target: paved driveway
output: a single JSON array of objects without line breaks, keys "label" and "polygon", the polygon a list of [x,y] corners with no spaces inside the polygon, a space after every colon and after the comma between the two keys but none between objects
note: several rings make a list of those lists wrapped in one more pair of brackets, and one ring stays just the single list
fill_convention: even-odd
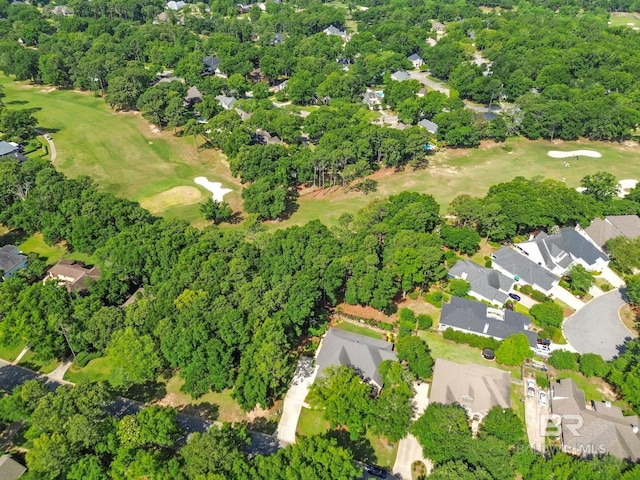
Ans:
[{"label": "paved driveway", "polygon": [[550,292],[553,297],[557,298],[568,305],[574,310],[578,310],[582,309],[586,304],[571,294],[570,292],[559,285],[556,285]]},{"label": "paved driveway", "polygon": [[280,441],[288,443],[294,443],[297,424],[304,402],[309,390],[315,379],[318,367],[314,367],[312,358],[301,356],[289,389],[284,399],[282,415],[279,422],[277,430],[277,437]]},{"label": "paved driveway", "polygon": [[563,327],[565,336],[568,342],[580,353],[595,353],[601,355],[605,360],[609,360],[618,355],[625,341],[632,338],[632,334],[622,323],[619,317],[619,309],[625,303],[621,290],[613,290],[591,301],[573,315],[566,320]]}]

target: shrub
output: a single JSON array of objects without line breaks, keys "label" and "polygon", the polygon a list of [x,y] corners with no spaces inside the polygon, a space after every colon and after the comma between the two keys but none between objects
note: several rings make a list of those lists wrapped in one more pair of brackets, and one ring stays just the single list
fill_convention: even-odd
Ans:
[{"label": "shrub", "polygon": [[580,355],[576,353],[570,352],[566,350],[556,350],[551,353],[548,360],[549,364],[558,369],[566,370],[579,371],[578,362]]},{"label": "shrub", "polygon": [[399,336],[402,337],[411,335],[416,325],[416,319],[415,315],[413,311],[407,308],[401,308],[399,311]]},{"label": "shrub", "polygon": [[466,297],[470,290],[470,284],[468,281],[461,279],[449,279],[449,290],[452,295],[460,297]]},{"label": "shrub", "polygon": [[533,292],[533,288],[529,285],[525,284],[526,285],[522,285],[519,290],[524,294],[529,295]]},{"label": "shrub", "polygon": [[586,353],[581,356],[579,360],[579,366],[580,370],[585,376],[590,377],[594,376],[596,377],[605,378],[609,372],[609,364],[599,355],[592,353]]},{"label": "shrub", "polygon": [[429,292],[424,294],[424,299],[429,303],[437,307],[437,308],[441,308],[442,304],[443,296],[444,296],[442,292],[438,291],[433,291],[435,292]]},{"label": "shrub", "polygon": [[425,379],[431,377],[434,361],[430,354],[430,350],[426,342],[422,339],[416,336],[407,336],[409,337],[400,338],[396,344],[398,359],[402,361],[407,361],[410,370],[419,377]]},{"label": "shrub", "polygon": [[495,351],[501,346],[501,342],[491,337],[485,337],[469,333],[458,331],[448,327],[443,333],[444,338],[460,344],[466,344],[473,347],[481,349],[486,348],[490,348]]},{"label": "shrub", "polygon": [[550,382],[546,375],[540,374],[536,374],[536,382],[539,387],[543,388],[547,388],[550,386]]},{"label": "shrub", "polygon": [[530,313],[536,324],[542,327],[561,327],[563,320],[563,311],[561,307],[554,302],[550,301],[546,301],[535,305],[530,309]]},{"label": "shrub", "polygon": [[539,337],[551,340],[553,343],[560,344],[566,344],[566,340],[565,340],[561,329],[559,328],[549,326],[544,329],[538,333]]},{"label": "shrub", "polygon": [[604,282],[599,285],[600,290],[602,290],[603,292],[607,292],[611,291],[614,287],[611,284],[607,282]]},{"label": "shrub", "polygon": [[496,361],[501,364],[514,366],[519,365],[527,358],[531,357],[532,355],[528,338],[524,333],[519,333],[517,334],[511,335],[502,341],[500,347],[495,351],[496,357]]},{"label": "shrub", "polygon": [[420,314],[415,318],[417,318],[418,328],[422,330],[427,330],[432,327],[433,323],[433,320],[431,316],[427,314]]},{"label": "shrub", "polygon": [[484,266],[487,268],[492,268],[492,259],[490,258],[486,258]]},{"label": "shrub", "polygon": [[409,293],[407,296],[412,300],[417,300],[419,296],[419,292],[417,291],[416,291]]},{"label": "shrub", "polygon": [[80,352],[77,356],[77,361],[76,365],[81,368],[85,367],[91,360],[102,357],[102,353],[100,352],[93,352],[89,353],[85,352]]},{"label": "shrub", "polygon": [[535,290],[533,290],[530,295],[533,300],[540,302],[544,302],[549,299],[548,298],[545,294],[539,291]]}]

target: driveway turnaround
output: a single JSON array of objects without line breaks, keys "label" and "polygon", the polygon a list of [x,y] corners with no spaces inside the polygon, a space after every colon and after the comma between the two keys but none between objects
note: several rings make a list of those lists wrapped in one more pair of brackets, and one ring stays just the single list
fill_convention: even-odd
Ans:
[{"label": "driveway turnaround", "polygon": [[282,415],[279,422],[277,430],[277,437],[281,442],[294,443],[297,424],[306,397],[310,387],[314,382],[318,367],[314,367],[312,358],[301,356],[289,389],[284,399]]},{"label": "driveway turnaround", "polygon": [[625,341],[631,339],[633,335],[622,323],[619,316],[619,309],[625,302],[622,292],[618,290],[613,290],[591,301],[566,320],[563,328],[566,339],[579,353],[595,353],[600,355],[606,360],[610,360],[620,353]]}]

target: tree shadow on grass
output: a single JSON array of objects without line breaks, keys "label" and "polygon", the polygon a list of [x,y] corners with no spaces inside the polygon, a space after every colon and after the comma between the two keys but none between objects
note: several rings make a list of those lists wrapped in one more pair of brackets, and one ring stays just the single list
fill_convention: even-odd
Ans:
[{"label": "tree shadow on grass", "polygon": [[25,231],[18,229],[14,229],[0,236],[0,246],[5,245],[16,245],[24,242],[28,237]]},{"label": "tree shadow on grass", "polygon": [[205,420],[214,421],[218,419],[219,415],[219,405],[207,402],[203,402],[201,403],[181,406],[177,408],[179,412],[188,415]]},{"label": "tree shadow on grass", "polygon": [[133,385],[127,388],[122,388],[117,390],[116,393],[122,397],[146,403],[160,400],[166,396],[166,383],[155,381],[150,381],[140,384]]},{"label": "tree shadow on grass", "polygon": [[370,463],[377,463],[377,456],[370,441],[366,437],[362,436],[355,440],[352,440],[348,432],[344,430],[331,430],[325,434],[329,438],[335,438],[340,446],[350,451],[357,460]]},{"label": "tree shadow on grass", "polygon": [[276,432],[278,425],[278,421],[274,419],[269,419],[265,417],[258,417],[253,420],[249,422],[244,422],[248,429],[268,434],[273,434]]},{"label": "tree shadow on grass", "polygon": [[5,102],[5,105],[11,106],[20,105],[24,105],[29,103],[28,101],[24,100],[11,100],[13,101]]}]

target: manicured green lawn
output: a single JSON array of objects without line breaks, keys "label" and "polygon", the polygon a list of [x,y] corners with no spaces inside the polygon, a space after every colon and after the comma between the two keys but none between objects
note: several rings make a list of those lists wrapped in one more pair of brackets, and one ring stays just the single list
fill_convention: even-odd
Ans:
[{"label": "manicured green lawn", "polygon": [[608,399],[613,401],[611,402],[624,409],[629,407],[622,401],[618,400],[617,401],[606,397],[599,389],[599,385],[606,384],[603,380],[596,378],[587,378],[580,373],[566,370],[562,370],[557,373],[556,379],[570,378],[574,380],[577,386],[584,391],[587,402],[592,401],[604,401]]},{"label": "manicured green lawn", "polygon": [[330,427],[329,423],[322,418],[322,411],[318,409],[306,408],[302,408],[299,418],[296,431],[296,435],[312,436],[324,433],[328,431]]},{"label": "manicured green lawn", "polygon": [[350,332],[377,339],[385,339],[381,334],[366,327],[353,324],[352,323],[343,321],[336,325],[336,329],[337,328]]},{"label": "manicured green lawn", "polygon": [[84,368],[78,368],[72,364],[72,365],[66,373],[64,379],[70,382],[77,383],[83,381],[90,381],[94,382],[101,381],[110,381],[113,369],[109,357],[101,357],[90,361]]},{"label": "manicured green lawn", "polygon": [[640,27],[640,17],[637,13],[625,12],[612,12],[610,20],[610,24],[613,26],[628,26],[629,28]]},{"label": "manicured green lawn", "polygon": [[[5,103],[11,106],[12,102],[26,102],[19,107],[39,109],[35,112],[40,128],[50,133],[55,143],[57,151],[56,167],[71,177],[89,175],[104,189],[119,196],[141,202],[155,213],[162,214],[173,205],[181,205],[183,211],[173,213],[202,223],[197,206],[209,195],[208,191],[194,183],[194,177],[204,176],[234,190],[224,197],[235,209],[241,209],[240,184],[231,175],[222,155],[217,151],[210,149],[198,149],[193,137],[175,137],[172,132],[160,132],[138,114],[113,112],[102,98],[97,98],[91,93],[36,87],[1,76],[0,81],[5,93]],[[170,193],[169,207],[156,196],[175,187],[183,187]]]},{"label": "manicured green lawn", "polygon": [[18,342],[8,345],[4,345],[0,344],[0,358],[6,361],[11,362],[15,360],[26,345],[22,342]]},{"label": "manicured green lawn", "polygon": [[35,359],[35,355],[36,355],[33,351],[29,350],[22,358],[18,364],[39,372],[45,374],[49,373],[56,369],[61,362],[56,359],[51,359],[46,361]]},{"label": "manicured green lawn", "polygon": [[52,265],[63,259],[63,258],[72,260],[81,261],[88,265],[95,263],[95,259],[90,255],[79,252],[70,252],[60,244],[54,246],[50,246],[45,243],[41,233],[36,233],[23,241],[17,245],[20,250],[26,253],[35,252],[45,259],[48,265]]},{"label": "manicured green lawn", "polygon": [[419,331],[418,335],[426,341],[429,346],[433,358],[439,358],[463,364],[476,364],[487,367],[491,367],[500,369],[510,371],[513,378],[520,378],[520,369],[517,367],[508,367],[501,365],[494,361],[488,361],[482,358],[480,349],[474,348],[464,344],[460,344],[447,340],[438,333],[433,331]]}]

